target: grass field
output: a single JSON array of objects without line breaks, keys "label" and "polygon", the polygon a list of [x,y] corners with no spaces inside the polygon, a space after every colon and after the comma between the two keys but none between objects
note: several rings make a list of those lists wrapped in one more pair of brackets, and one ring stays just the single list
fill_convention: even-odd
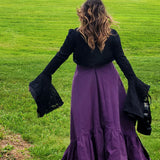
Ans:
[{"label": "grass field", "polygon": [[[53,0],[5,0],[0,2],[0,125],[7,129],[11,130],[12,132],[21,134],[23,139],[34,145],[29,150],[33,160],[60,160],[65,150],[69,144],[70,128],[70,105],[72,80],[76,65],[72,60],[72,54],[69,58],[57,71],[52,77],[53,83],[62,97],[64,104],[62,107],[50,113],[42,118],[38,119],[36,113],[36,106],[28,90],[28,83],[32,80],[41,72],[50,60],[57,52],[65,39],[68,29],[72,28],[76,28],[79,24],[78,18],[76,14],[76,8],[80,7],[82,0],[67,0],[63,1]],[[151,105],[153,119],[152,124],[153,131],[151,136],[139,135],[142,142],[148,151],[152,160],[160,160],[160,106],[160,53],[160,18],[159,14],[160,8],[160,0],[117,0],[111,1],[104,0],[107,10],[114,19],[119,22],[119,26],[113,26],[119,33],[121,38],[123,49],[131,64],[137,76],[146,83],[151,85],[150,93],[152,97],[152,107]],[[115,64],[118,70],[127,90],[127,81],[117,65]],[[3,134],[0,134],[0,140],[4,138]],[[0,157],[4,156],[0,153]]]}]

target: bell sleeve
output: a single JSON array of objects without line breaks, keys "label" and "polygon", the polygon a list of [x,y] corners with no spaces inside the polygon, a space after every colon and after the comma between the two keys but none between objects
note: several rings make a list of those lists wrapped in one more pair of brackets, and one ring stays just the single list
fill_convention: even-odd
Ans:
[{"label": "bell sleeve", "polygon": [[144,105],[143,107],[144,99],[147,97],[150,86],[141,81],[135,74],[133,70],[131,65],[128,60],[124,54],[121,44],[120,38],[118,34],[114,29],[113,32],[113,54],[114,58],[122,71],[127,79],[128,81],[128,88],[126,98],[124,105],[123,111],[125,112],[131,117],[135,120],[142,119],[144,118],[144,113],[143,115],[144,109]]},{"label": "bell sleeve", "polygon": [[62,46],[55,56],[52,59],[49,63],[41,73],[41,74],[36,77],[33,81],[29,83],[29,90],[37,105],[37,111],[38,117],[43,117],[45,113],[46,114],[63,105],[64,102],[62,100],[59,94],[56,89],[52,83],[52,75],[60,66],[64,61],[68,59],[69,55],[73,52],[74,48],[74,44],[73,35],[74,30],[70,29],[66,38]]}]

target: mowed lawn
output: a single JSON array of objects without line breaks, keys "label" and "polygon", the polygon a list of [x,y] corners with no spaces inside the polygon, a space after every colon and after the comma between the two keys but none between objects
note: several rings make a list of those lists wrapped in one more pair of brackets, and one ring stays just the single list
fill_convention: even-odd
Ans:
[{"label": "mowed lawn", "polygon": [[[16,133],[20,133],[25,140],[34,145],[29,150],[33,160],[60,160],[69,143],[70,129],[70,106],[72,81],[76,65],[73,61],[71,55],[65,63],[56,71],[52,77],[52,82],[57,89],[64,102],[62,107],[46,115],[42,118],[37,118],[36,109],[36,105],[28,90],[28,85],[44,68],[60,48],[70,28],[75,28],[79,26],[78,18],[76,14],[76,9],[85,1],[79,0],[67,0],[63,1],[59,0],[4,0],[0,2],[0,125]],[[118,22],[119,27],[114,25],[111,27],[117,29],[120,35],[123,49],[133,68],[137,76],[146,83],[151,85],[150,94],[152,97],[152,103],[151,107],[153,119],[152,122],[152,132],[151,136],[146,136],[138,134],[143,144],[149,153],[152,160],[160,160],[160,28],[160,0],[114,0],[114,2],[107,0],[103,0],[110,15]],[[127,80],[114,61],[114,63],[127,90]],[[4,139],[1,135],[0,139]]]}]

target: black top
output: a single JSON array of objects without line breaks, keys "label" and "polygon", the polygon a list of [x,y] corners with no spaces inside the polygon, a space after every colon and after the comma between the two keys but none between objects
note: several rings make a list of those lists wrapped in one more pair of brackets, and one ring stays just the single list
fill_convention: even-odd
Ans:
[{"label": "black top", "polygon": [[[38,108],[37,112],[42,116],[46,113],[50,112],[52,110],[58,106],[61,106],[63,103],[58,93],[51,83],[51,76],[68,57],[73,53],[73,60],[76,64],[89,67],[96,67],[101,65],[106,64],[115,60],[123,72],[125,76],[128,80],[128,88],[125,106],[124,107],[125,112],[131,114],[136,119],[143,118],[143,101],[147,95],[149,90],[150,86],[144,83],[139,79],[136,76],[129,62],[124,54],[123,50],[121,45],[120,38],[116,30],[112,29],[111,31],[112,35],[106,40],[104,49],[101,53],[96,45],[95,50],[92,50],[85,41],[82,35],[75,29],[70,29],[66,38],[61,48],[46,67],[43,71],[35,80],[30,83],[30,87],[31,93],[35,99],[37,104]],[[47,98],[41,98],[45,96]],[[56,97],[52,96],[55,94]],[[54,94],[53,92],[54,89]],[[53,109],[48,109],[51,108]],[[53,98],[54,97],[54,101]]]},{"label": "black top", "polygon": [[114,60],[116,60],[116,61],[120,67],[127,78],[128,79],[135,77],[135,75],[128,61],[123,52],[120,40],[120,38],[116,30],[112,29],[111,31],[112,35],[109,37],[105,43],[105,47],[101,54],[99,50],[97,46],[96,46],[94,50],[91,50],[91,49],[85,41],[80,32],[76,31],[76,29],[70,29],[66,38],[62,46],[57,54],[56,54],[48,65],[43,72],[44,74],[48,74],[50,75],[54,73],[57,69],[71,54],[73,51],[73,60],[76,64],[90,67],[94,67],[102,65],[110,62]]}]

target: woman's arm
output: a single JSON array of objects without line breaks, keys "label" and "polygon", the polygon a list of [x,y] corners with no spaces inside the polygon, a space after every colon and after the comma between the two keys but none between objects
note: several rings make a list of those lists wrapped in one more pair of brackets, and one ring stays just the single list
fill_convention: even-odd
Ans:
[{"label": "woman's arm", "polygon": [[117,30],[113,30],[113,36],[112,34],[113,39],[112,44],[113,55],[117,63],[121,69],[125,76],[128,80],[134,79],[136,76],[131,66],[131,65],[128,60],[124,54],[121,44],[120,38],[117,32],[115,31]]},{"label": "woman's arm", "polygon": [[67,60],[71,53],[73,52],[74,48],[74,30],[72,29],[70,29],[66,38],[62,46],[55,56],[52,59],[43,71],[42,73],[48,75],[52,75],[60,66],[65,60]]},{"label": "woman's arm", "polygon": [[131,66],[131,65],[128,60],[124,54],[121,44],[120,38],[118,34],[114,29],[113,32],[113,41],[112,45],[113,49],[113,55],[117,63],[121,69],[125,76],[128,80],[129,84],[129,88],[128,92],[133,91],[131,88],[135,87],[135,93],[132,93],[135,95],[136,93],[138,97],[142,99],[143,99],[147,96],[150,86],[146,84],[136,77],[136,76]]}]

